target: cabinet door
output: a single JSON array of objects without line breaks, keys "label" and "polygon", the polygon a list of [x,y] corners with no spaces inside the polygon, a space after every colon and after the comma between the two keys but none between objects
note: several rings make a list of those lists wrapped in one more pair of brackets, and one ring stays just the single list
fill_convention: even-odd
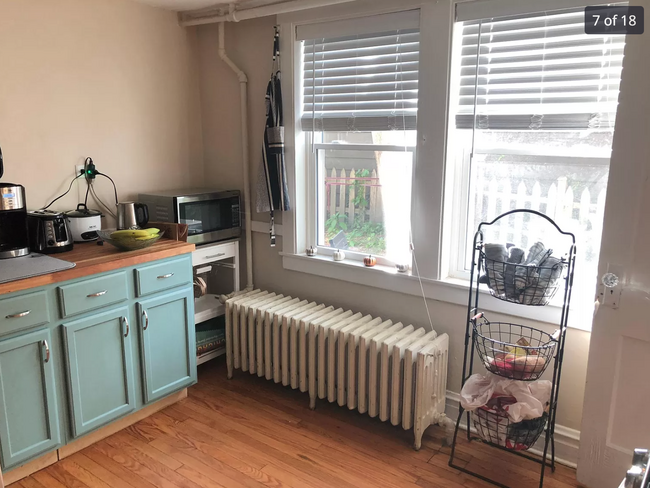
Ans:
[{"label": "cabinet door", "polygon": [[139,317],[144,379],[144,398],[146,403],[159,399],[175,391],[188,386],[196,382],[196,350],[192,288],[185,288],[181,290],[138,302],[137,307]]},{"label": "cabinet door", "polygon": [[82,435],[134,410],[135,401],[134,377],[128,307],[120,307],[88,318],[64,324],[64,339],[67,355],[67,369],[71,408],[71,420],[74,437]]},{"label": "cabinet door", "polygon": [[0,448],[2,469],[7,470],[35,456],[56,448],[60,442],[60,431],[59,427],[53,362],[55,359],[50,348],[52,343],[49,328],[0,341]]}]

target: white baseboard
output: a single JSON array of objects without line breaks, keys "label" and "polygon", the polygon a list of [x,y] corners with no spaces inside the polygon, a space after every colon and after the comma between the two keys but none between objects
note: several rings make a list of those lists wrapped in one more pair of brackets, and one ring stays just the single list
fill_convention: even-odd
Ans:
[{"label": "white baseboard", "polygon": [[[573,468],[577,467],[578,454],[580,438],[580,431],[556,424],[555,429],[556,462]],[[458,416],[460,397],[458,393],[447,390],[446,415],[455,422]],[[543,434],[533,448],[529,452],[539,455],[542,454],[544,445],[545,435]],[[466,423],[463,419],[461,423],[461,429],[466,429]]]}]

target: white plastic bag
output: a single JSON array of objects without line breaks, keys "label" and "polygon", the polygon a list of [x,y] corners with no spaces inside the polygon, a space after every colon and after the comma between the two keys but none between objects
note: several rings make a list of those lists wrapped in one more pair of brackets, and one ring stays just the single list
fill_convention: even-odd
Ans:
[{"label": "white plastic bag", "polygon": [[545,380],[533,382],[525,382],[504,378],[494,375],[485,376],[478,374],[474,374],[467,380],[460,394],[460,403],[465,410],[473,411],[487,404],[494,395],[501,396],[513,396],[518,402],[506,407],[507,414],[511,421],[516,423],[526,419],[535,419],[541,417],[544,413],[546,404],[550,401],[552,382]]}]

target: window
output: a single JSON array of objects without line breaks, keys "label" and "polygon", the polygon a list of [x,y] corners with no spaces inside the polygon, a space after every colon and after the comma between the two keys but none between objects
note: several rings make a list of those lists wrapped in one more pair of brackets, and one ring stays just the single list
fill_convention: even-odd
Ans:
[{"label": "window", "polygon": [[[584,8],[475,20],[468,9],[459,10],[459,21],[455,24],[447,166],[453,191],[456,218],[450,226],[450,276],[468,277],[474,232],[480,222],[490,220],[513,208],[535,209],[551,217],[564,229],[576,234],[578,250],[573,300],[580,308],[592,306],[599,251],[610,157],[625,40],[624,36],[588,35],[584,33]],[[553,234],[542,220],[519,215],[502,221],[485,236],[487,242],[511,242],[526,249],[538,239],[555,249],[567,249],[566,243],[548,241]]]},{"label": "window", "polygon": [[[327,17],[334,20],[322,23],[322,13],[302,12],[278,17],[290,42],[293,76],[283,78],[293,96],[290,127],[296,155],[287,159],[295,184],[296,209],[291,213],[283,262],[284,268],[464,305],[468,304],[466,290],[457,280],[468,280],[471,245],[477,225],[513,208],[532,208],[551,216],[563,228],[577,234],[578,256],[572,302],[583,310],[571,314],[572,327],[589,328],[591,315],[586,307],[592,306],[625,37],[584,34],[584,0],[545,0],[543,13],[533,1],[501,0],[460,1],[442,0],[436,2],[376,0],[328,7]],[[565,250],[534,220],[518,216],[505,221],[485,238],[528,247],[538,239],[555,250]],[[379,267],[387,273],[363,272],[354,261],[350,266],[327,266],[322,259],[304,259],[304,248],[317,245],[320,256],[331,256],[336,248],[345,249],[347,259],[359,260],[371,252],[381,265],[411,264],[414,276],[392,277],[394,270]],[[557,307],[530,310],[496,301],[483,303],[491,310],[549,322],[557,321]]]},{"label": "window", "polygon": [[308,243],[319,246],[321,253],[330,253],[337,248],[345,250],[348,258],[361,260],[365,254],[374,254],[384,263],[410,263],[410,221],[417,120],[419,61],[419,11],[408,11],[397,14],[381,15],[345,21],[298,26],[297,36],[302,48],[302,113],[301,120],[309,179],[308,189],[313,208]]}]

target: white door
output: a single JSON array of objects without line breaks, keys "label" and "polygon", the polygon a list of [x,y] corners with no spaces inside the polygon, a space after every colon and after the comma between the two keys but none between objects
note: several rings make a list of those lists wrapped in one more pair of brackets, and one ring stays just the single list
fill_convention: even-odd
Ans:
[{"label": "white door", "polygon": [[[609,269],[617,274],[622,280],[620,301],[617,308],[610,307],[616,294],[600,307],[593,324],[581,434],[578,479],[590,488],[611,488],[619,485],[631,463],[633,448],[650,446],[650,424],[647,420],[647,409],[650,403],[650,33],[646,29],[645,35],[627,35],[621,90],[611,162],[600,262],[601,277]],[[638,0],[629,3],[644,6],[646,12],[650,12],[650,0]]]}]

